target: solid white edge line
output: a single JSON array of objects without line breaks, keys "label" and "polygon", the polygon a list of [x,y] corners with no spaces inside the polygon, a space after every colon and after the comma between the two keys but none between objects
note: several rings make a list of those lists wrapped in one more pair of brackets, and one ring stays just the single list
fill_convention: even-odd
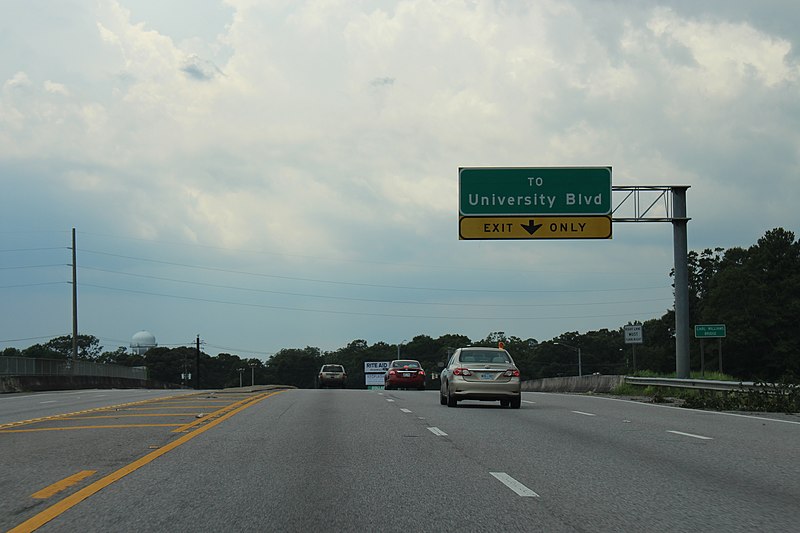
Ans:
[{"label": "solid white edge line", "polygon": [[667,430],[668,433],[670,433],[683,436],[704,440],[713,440],[713,438],[699,435],[682,432],[679,431]]},{"label": "solid white edge line", "polygon": [[428,427],[427,429],[435,435],[440,436],[447,436],[447,434],[437,427]]},{"label": "solid white edge line", "polygon": [[585,416],[593,417],[597,415],[594,414],[580,411],[570,411],[573,413]]},{"label": "solid white edge line", "polygon": [[534,497],[539,498],[539,495],[506,473],[502,472],[490,472],[490,474],[517,494],[522,497]]},{"label": "solid white edge line", "polygon": [[[728,416],[770,422],[785,423],[787,424],[800,425],[800,421],[786,420],[727,412],[711,411],[682,407],[677,407],[650,403],[646,403],[639,401],[620,398],[610,398],[599,396],[593,396],[592,399],[597,400],[612,401],[630,403],[651,408],[656,408],[677,410],[685,412],[692,412],[696,414],[715,415]],[[547,393],[535,391],[526,391],[527,394],[570,396],[575,396],[562,393]]]}]

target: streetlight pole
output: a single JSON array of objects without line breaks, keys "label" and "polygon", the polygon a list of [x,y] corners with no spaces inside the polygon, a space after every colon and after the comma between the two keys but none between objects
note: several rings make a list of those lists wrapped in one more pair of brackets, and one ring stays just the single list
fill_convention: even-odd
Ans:
[{"label": "streetlight pole", "polygon": [[241,389],[243,385],[242,380],[242,376],[245,369],[243,368],[237,368],[237,370],[239,373],[239,386]]},{"label": "streetlight pole", "polygon": [[577,351],[578,361],[578,376],[581,377],[582,375],[581,347],[577,347],[573,346],[560,342],[555,342],[554,344],[563,346]]},{"label": "streetlight pole", "polygon": [[254,385],[254,373],[255,363],[250,363],[251,371],[251,387],[255,386]]}]

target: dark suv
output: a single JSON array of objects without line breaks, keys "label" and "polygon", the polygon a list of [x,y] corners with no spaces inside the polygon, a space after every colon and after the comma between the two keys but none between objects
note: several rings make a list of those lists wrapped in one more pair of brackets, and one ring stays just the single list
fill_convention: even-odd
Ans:
[{"label": "dark suv", "polygon": [[333,386],[340,388],[345,388],[346,385],[347,375],[343,366],[335,364],[327,364],[322,366],[317,378],[317,384],[318,388],[323,388]]}]

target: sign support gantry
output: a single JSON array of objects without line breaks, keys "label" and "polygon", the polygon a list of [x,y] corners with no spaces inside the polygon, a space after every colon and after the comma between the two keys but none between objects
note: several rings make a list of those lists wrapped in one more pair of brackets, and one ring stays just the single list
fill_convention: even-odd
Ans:
[{"label": "sign support gantry", "polygon": [[[612,222],[671,222],[673,227],[675,305],[676,371],[677,379],[690,379],[690,359],[689,355],[690,331],[688,276],[688,254],[687,227],[689,219],[687,215],[686,194],[689,186],[612,186],[612,192],[627,193],[612,211]],[[620,209],[632,207],[632,216],[621,216]],[[663,201],[664,210],[655,209],[658,204]]]}]

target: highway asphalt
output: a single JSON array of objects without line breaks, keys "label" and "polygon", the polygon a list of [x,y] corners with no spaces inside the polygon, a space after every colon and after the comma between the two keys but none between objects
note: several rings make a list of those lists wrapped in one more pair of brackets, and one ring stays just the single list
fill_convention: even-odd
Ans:
[{"label": "highway asphalt", "polygon": [[[437,391],[269,390],[214,393],[95,397],[95,404],[46,405],[49,413],[0,400],[0,529],[7,530],[21,524],[25,530],[56,531],[453,531],[794,531],[800,522],[800,418],[706,412],[586,395],[523,393],[522,409],[502,409],[498,403],[461,402],[456,409],[440,405]],[[54,393],[55,403],[72,401],[66,393]],[[81,415],[49,417],[71,412],[72,405]]]}]

